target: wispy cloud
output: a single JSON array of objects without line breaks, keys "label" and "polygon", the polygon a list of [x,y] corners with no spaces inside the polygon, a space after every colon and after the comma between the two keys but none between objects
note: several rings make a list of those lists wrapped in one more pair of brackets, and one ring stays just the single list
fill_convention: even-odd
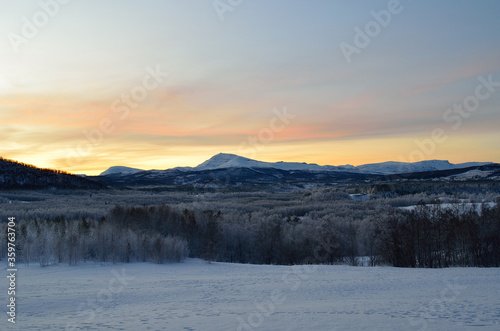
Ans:
[{"label": "wispy cloud", "polygon": [[[443,120],[443,112],[468,96],[477,84],[476,75],[491,74],[500,82],[500,48],[495,31],[500,30],[497,15],[500,5],[492,1],[481,4],[444,0],[434,4],[414,1],[404,8],[404,16],[398,16],[349,66],[338,49],[339,42],[353,37],[353,26],[366,22],[377,3],[323,1],[314,6],[300,1],[289,1],[285,7],[277,2],[254,1],[222,25],[210,6],[188,2],[150,1],[146,7],[136,2],[121,6],[90,0],[67,7],[18,54],[13,53],[6,38],[0,41],[0,155],[23,161],[78,172],[96,173],[113,164],[163,168],[178,165],[193,165],[218,152],[237,152],[240,144],[268,126],[275,109],[286,105],[296,116],[293,122],[275,135],[257,157],[271,161],[277,159],[334,164],[373,162],[394,159],[414,148],[414,140],[426,136],[436,127],[449,127]],[[462,161],[488,158],[500,162],[497,146],[486,141],[498,141],[500,93],[495,93],[456,131],[451,132],[448,142],[440,146],[431,157]],[[143,79],[145,67],[155,62],[172,74],[141,103],[122,118],[113,108],[115,100],[127,94]],[[32,15],[38,7],[15,2],[1,2],[0,20],[6,31],[19,31],[23,17]],[[114,127],[76,165],[68,165],[66,153],[89,141],[85,133],[99,128],[104,118]],[[461,143],[464,151],[457,153]]]}]

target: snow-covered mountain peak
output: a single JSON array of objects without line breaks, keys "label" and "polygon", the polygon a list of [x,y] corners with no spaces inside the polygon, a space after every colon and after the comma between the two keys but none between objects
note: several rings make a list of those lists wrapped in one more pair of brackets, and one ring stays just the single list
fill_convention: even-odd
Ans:
[{"label": "snow-covered mountain peak", "polygon": [[208,170],[228,168],[271,168],[288,171],[292,170],[313,171],[346,171],[357,172],[354,166],[347,165],[338,167],[332,166],[322,166],[312,163],[300,162],[285,162],[281,161],[273,163],[271,162],[264,162],[251,159],[233,154],[219,153],[195,168],[195,170]]},{"label": "snow-covered mountain peak", "polygon": [[121,175],[132,174],[140,172],[145,170],[133,168],[121,166],[112,166],[100,174],[100,176],[110,175],[114,175],[121,174]]},{"label": "snow-covered mountain peak", "polygon": [[403,162],[396,162],[392,161],[380,163],[362,165],[355,167],[364,173],[385,174],[412,173],[419,172],[434,171],[456,169],[485,165],[490,162],[473,162],[458,164],[453,164],[446,160],[425,160],[413,163]]},{"label": "snow-covered mountain peak", "polygon": [[219,153],[196,167],[195,166],[195,170],[207,170],[227,168],[242,167],[242,168],[253,167],[262,167],[266,162],[262,162],[253,160],[233,154]]}]

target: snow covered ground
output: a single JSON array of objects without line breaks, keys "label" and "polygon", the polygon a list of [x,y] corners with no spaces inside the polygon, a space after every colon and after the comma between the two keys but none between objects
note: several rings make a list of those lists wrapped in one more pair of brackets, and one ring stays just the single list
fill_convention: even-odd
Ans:
[{"label": "snow covered ground", "polygon": [[[17,275],[17,316],[15,325],[8,323],[6,314],[0,324],[0,330],[264,330],[489,330],[500,330],[500,269],[457,268],[443,269],[401,269],[390,267],[304,266],[270,266],[214,263],[208,264],[198,259],[191,259],[179,264],[156,265],[149,263],[120,264],[114,265],[84,264],[77,266],[58,265],[42,268],[35,264],[19,267]],[[2,294],[2,302],[7,303],[7,282],[4,275]],[[8,274],[4,265],[3,274]]]}]

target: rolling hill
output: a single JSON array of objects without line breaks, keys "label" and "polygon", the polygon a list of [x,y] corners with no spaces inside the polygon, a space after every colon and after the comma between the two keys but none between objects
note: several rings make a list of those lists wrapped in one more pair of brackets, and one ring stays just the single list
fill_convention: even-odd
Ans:
[{"label": "rolling hill", "polygon": [[0,189],[102,189],[107,187],[105,185],[88,179],[83,177],[74,175],[61,171],[49,169],[43,169],[27,164],[6,159],[0,157]]}]

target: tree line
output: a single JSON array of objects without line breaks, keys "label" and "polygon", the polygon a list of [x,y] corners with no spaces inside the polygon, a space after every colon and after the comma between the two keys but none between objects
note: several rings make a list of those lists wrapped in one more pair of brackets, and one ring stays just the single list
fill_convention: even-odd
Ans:
[{"label": "tree line", "polygon": [[26,163],[14,160],[13,160],[0,156],[0,161],[4,161],[4,162],[24,167],[38,170],[43,171],[48,173],[59,174],[63,174],[70,175],[72,174],[68,172],[63,170],[57,170],[49,168],[40,168],[36,166]]},{"label": "tree line", "polygon": [[[143,262],[149,261],[157,263],[174,262],[181,262],[188,254],[187,242],[182,238],[171,236],[164,236],[149,231],[141,232],[135,232],[130,229],[120,227],[105,220],[89,220],[69,221],[60,216],[54,219],[43,220],[21,221],[17,224],[17,234],[16,243],[17,255],[28,265],[34,261],[38,262],[42,267],[63,262],[75,265],[81,262],[93,261],[103,263],[134,262],[138,261]],[[6,237],[2,237],[3,241],[6,241]],[[6,253],[2,251],[2,257]]]},{"label": "tree line", "polygon": [[[18,226],[18,244],[21,257],[27,263],[36,261],[42,265],[64,262],[75,265],[81,261],[120,262],[150,261],[157,263],[180,261],[188,256],[202,258],[208,261],[285,265],[318,263],[325,264],[346,263],[359,266],[363,255],[370,265],[392,265],[398,267],[440,267],[463,266],[500,267],[500,203],[493,206],[444,208],[438,205],[427,205],[423,202],[410,211],[393,208],[377,208],[363,217],[357,217],[347,209],[339,208],[336,213],[299,216],[294,215],[223,212],[219,210],[198,210],[166,205],[138,206],[116,206],[105,216],[98,220],[66,220],[63,216],[41,220],[19,221]],[[2,244],[1,256],[5,257],[6,244]],[[356,206],[367,206],[360,203]]]},{"label": "tree line", "polygon": [[458,205],[454,208],[442,208],[438,205],[429,207],[422,203],[410,212],[400,215],[396,213],[391,213],[377,225],[376,232],[379,242],[378,251],[385,261],[397,267],[422,267],[429,268],[457,266],[466,267],[500,267],[500,209],[499,204],[492,208],[484,205],[479,209],[471,207],[465,207]]}]

